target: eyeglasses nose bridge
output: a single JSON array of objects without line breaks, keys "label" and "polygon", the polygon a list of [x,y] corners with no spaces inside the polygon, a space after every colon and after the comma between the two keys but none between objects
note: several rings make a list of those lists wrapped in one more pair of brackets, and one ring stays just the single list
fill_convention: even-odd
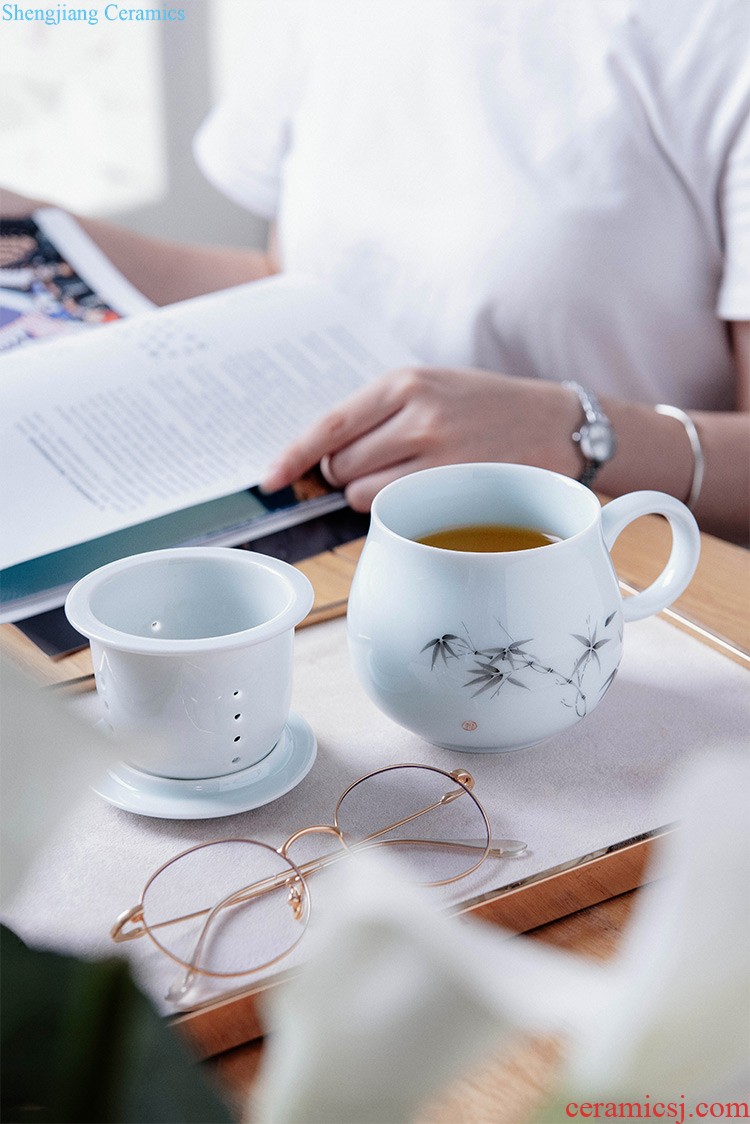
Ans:
[{"label": "eyeglasses nose bridge", "polygon": [[288,860],[288,849],[299,839],[307,835],[323,833],[335,836],[340,843],[345,846],[343,836],[340,830],[334,825],[317,825],[304,828],[297,831],[290,835],[287,839],[278,849],[278,854],[283,858]]}]

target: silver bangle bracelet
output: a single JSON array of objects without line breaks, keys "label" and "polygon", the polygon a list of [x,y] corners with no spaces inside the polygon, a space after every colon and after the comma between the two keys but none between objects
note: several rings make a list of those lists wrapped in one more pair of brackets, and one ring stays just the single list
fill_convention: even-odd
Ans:
[{"label": "silver bangle bracelet", "polygon": [[657,405],[655,409],[657,413],[674,418],[683,425],[690,443],[693,455],[693,473],[692,482],[686,505],[692,511],[698,500],[702,487],[705,463],[703,451],[697,429],[691,417],[684,410],[668,405]]}]

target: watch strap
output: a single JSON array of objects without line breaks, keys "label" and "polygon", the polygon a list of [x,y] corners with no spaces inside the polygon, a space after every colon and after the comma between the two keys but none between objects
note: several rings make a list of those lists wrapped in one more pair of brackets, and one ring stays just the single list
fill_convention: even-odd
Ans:
[{"label": "watch strap", "polygon": [[577,479],[582,484],[587,487],[590,487],[601,466],[602,462],[587,459],[583,470]]},{"label": "watch strap", "polygon": [[565,388],[576,392],[584,414],[584,419],[578,430],[572,434],[572,439],[578,446],[584,461],[584,467],[578,478],[579,482],[586,486],[590,486],[601,467],[613,456],[617,446],[616,438],[610,421],[594,393],[575,381],[569,380],[562,383]]}]

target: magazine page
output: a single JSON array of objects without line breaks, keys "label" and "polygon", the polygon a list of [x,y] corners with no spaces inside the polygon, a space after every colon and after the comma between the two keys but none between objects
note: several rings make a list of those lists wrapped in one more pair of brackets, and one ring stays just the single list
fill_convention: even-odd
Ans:
[{"label": "magazine page", "polygon": [[71,214],[56,207],[47,207],[35,211],[33,217],[45,237],[56,246],[59,253],[90,286],[99,299],[122,317],[153,309],[155,305],[125,278]]},{"label": "magazine page", "polygon": [[289,441],[335,404],[389,368],[415,362],[409,352],[332,291],[311,280],[282,276],[190,300],[114,324],[106,330],[59,341],[54,348],[39,348],[0,359],[0,395],[4,404],[0,443],[0,520],[6,530],[0,552],[2,568],[255,485]]},{"label": "magazine page", "polygon": [[[69,213],[52,207],[36,210],[31,216],[0,221],[0,353],[26,344],[54,340],[66,334],[113,322],[155,307],[112,264]],[[236,545],[287,529],[343,507],[346,500],[327,486],[313,494],[303,481],[273,497],[248,489],[180,510],[4,569],[0,573],[0,623],[19,622],[31,614],[54,618],[49,610],[61,605],[69,589],[79,578],[97,566],[130,553],[176,545]]]},{"label": "magazine page", "polygon": [[41,208],[28,217],[0,218],[0,353],[26,345],[77,333],[154,307],[152,303],[122,276],[70,214],[56,208]]}]

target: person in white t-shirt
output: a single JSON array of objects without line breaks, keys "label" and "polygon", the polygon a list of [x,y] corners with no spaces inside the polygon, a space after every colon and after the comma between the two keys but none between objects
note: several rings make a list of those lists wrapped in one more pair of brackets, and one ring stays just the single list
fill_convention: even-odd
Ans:
[{"label": "person in white t-shirt", "polygon": [[[747,421],[736,410],[750,406],[747,387],[740,389],[730,324],[750,320],[750,6],[747,1],[581,0],[573,6],[542,0],[519,4],[485,0],[391,0],[302,4],[292,0],[261,19],[236,89],[213,113],[196,138],[195,153],[204,172],[227,196],[277,223],[282,267],[323,277],[389,324],[421,361],[416,370],[391,373],[297,440],[268,479],[269,486],[282,486],[319,459],[330,482],[345,486],[351,504],[365,509],[378,489],[397,475],[435,463],[481,459],[532,462],[590,480],[607,493],[654,485],[688,498],[706,525],[740,534],[747,523]],[[583,420],[582,400],[568,379],[600,398],[619,441],[616,454],[598,467],[571,438]],[[696,456],[706,458],[701,495],[695,496]],[[747,340],[747,326],[735,333],[735,346]],[[665,415],[652,409],[662,403],[678,408]]]},{"label": "person in white t-shirt", "polygon": [[[274,0],[256,5],[254,32],[234,91],[213,112],[196,137],[195,157],[209,179],[235,201],[271,221],[268,254],[161,253],[149,296],[166,300],[281,269],[315,274],[382,319],[418,358],[413,368],[389,373],[293,442],[265,481],[268,489],[284,486],[317,461],[354,507],[366,510],[378,489],[400,474],[438,463],[485,459],[534,463],[583,479],[609,495],[651,486],[689,500],[703,528],[745,542],[750,520],[750,105],[750,3],[742,0],[581,0],[565,6],[554,0]],[[101,223],[88,227],[126,272],[134,251]],[[591,447],[576,440],[586,412],[606,415],[604,441]],[[142,282],[147,248],[130,271]]]}]

